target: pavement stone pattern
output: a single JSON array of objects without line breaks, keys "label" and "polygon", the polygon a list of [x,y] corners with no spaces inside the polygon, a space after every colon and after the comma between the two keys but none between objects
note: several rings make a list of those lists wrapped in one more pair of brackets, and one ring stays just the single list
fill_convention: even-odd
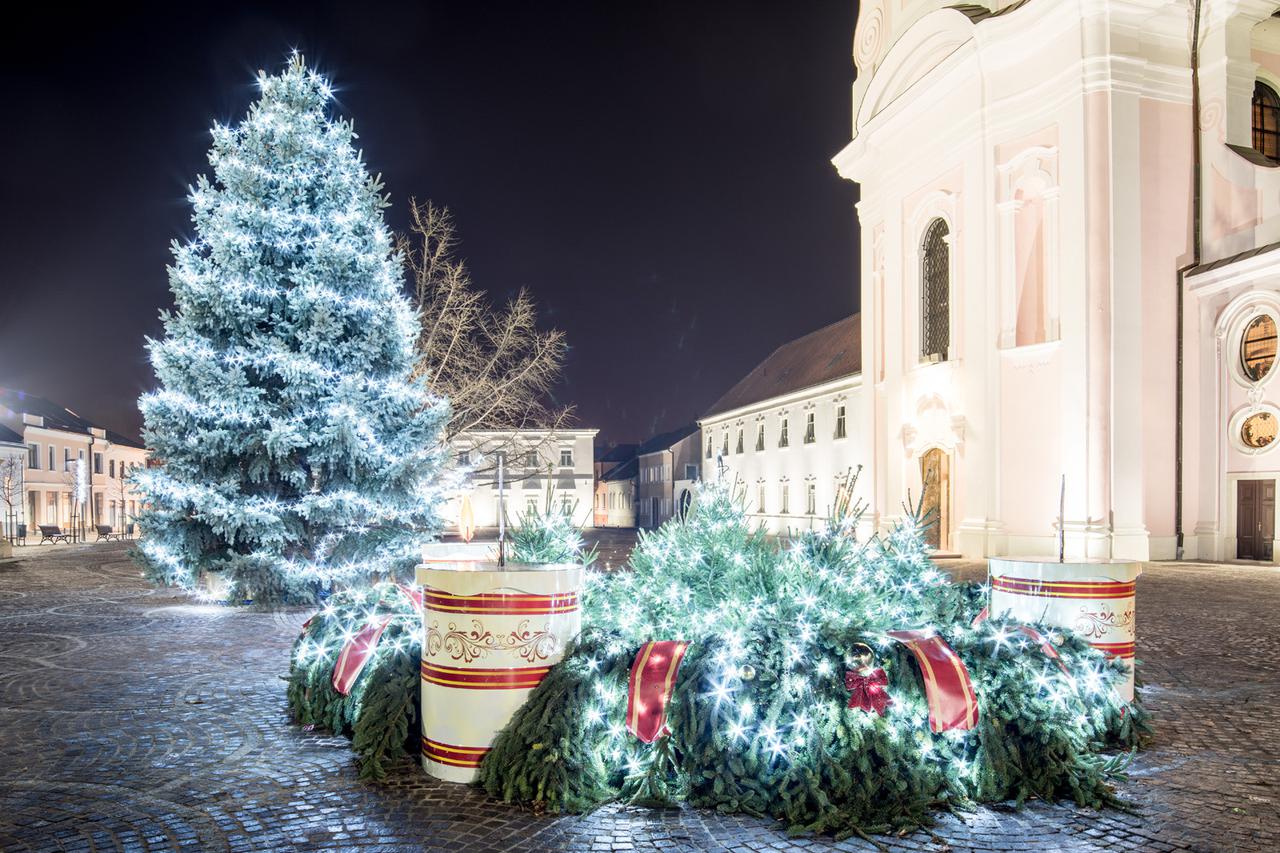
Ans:
[{"label": "pavement stone pattern", "polygon": [[[432,781],[407,757],[383,784],[359,782],[346,739],[300,730],[287,719],[283,681],[289,648],[308,612],[268,612],[200,605],[175,591],[150,589],[127,556],[128,543],[22,548],[18,559],[0,563],[0,850],[420,850],[531,851],[871,850],[862,839],[790,838],[765,821],[686,808],[657,811],[612,805],[585,816],[539,816],[489,799],[476,789]],[[877,841],[893,850],[1172,850],[1235,851],[1280,849],[1280,570],[1264,567],[1156,564],[1138,582],[1138,647],[1158,735],[1119,790],[1134,812],[1085,810],[1042,803],[941,816],[933,830]],[[980,576],[980,565],[943,563],[960,577]],[[605,546],[624,550],[617,537]]]}]

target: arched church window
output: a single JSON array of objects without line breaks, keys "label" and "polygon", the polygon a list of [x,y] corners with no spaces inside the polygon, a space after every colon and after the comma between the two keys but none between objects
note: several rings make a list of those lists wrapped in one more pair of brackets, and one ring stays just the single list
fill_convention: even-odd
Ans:
[{"label": "arched church window", "polygon": [[1269,314],[1262,314],[1252,320],[1245,329],[1241,339],[1240,349],[1241,367],[1246,377],[1255,382],[1260,381],[1270,372],[1277,354],[1277,329],[1275,320]]},{"label": "arched church window", "polygon": [[1268,85],[1261,81],[1256,81],[1252,101],[1252,141],[1254,149],[1272,160],[1280,160],[1280,96]]},{"label": "arched church window", "polygon": [[926,360],[947,360],[949,345],[949,248],[947,240],[949,230],[945,220],[935,219],[929,224],[924,236],[921,249],[921,359]]}]

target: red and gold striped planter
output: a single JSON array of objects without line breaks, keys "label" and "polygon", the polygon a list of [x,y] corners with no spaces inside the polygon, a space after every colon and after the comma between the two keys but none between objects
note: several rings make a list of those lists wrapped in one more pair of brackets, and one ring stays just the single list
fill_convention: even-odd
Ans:
[{"label": "red and gold striped planter", "polygon": [[423,634],[421,668],[422,726],[422,763],[427,772],[439,779],[457,782],[472,782],[480,762],[497,734],[562,655],[565,647],[581,628],[579,597],[582,583],[582,567],[575,565],[499,565],[491,561],[431,561],[417,567],[417,582],[423,589]]},{"label": "red and gold striped planter", "polygon": [[1127,702],[1133,699],[1132,662],[1135,656],[1136,620],[1135,598],[1137,577],[1141,574],[1142,564],[1134,561],[1110,560],[1058,562],[1050,558],[990,558],[989,563],[991,590],[990,612],[993,616],[1006,615],[1023,622],[1042,622],[1073,630],[1089,641],[1091,645],[1130,664],[1130,674],[1119,692]]}]

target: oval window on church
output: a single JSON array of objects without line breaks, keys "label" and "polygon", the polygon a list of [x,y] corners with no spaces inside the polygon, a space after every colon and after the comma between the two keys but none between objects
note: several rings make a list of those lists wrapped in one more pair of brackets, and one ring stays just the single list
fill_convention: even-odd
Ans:
[{"label": "oval window on church", "polygon": [[1256,382],[1262,379],[1270,372],[1277,353],[1277,330],[1275,321],[1270,315],[1264,314],[1252,320],[1245,330],[1241,340],[1241,364],[1246,377]]},{"label": "oval window on church", "polygon": [[1253,414],[1245,419],[1241,427],[1241,440],[1248,447],[1257,449],[1269,446],[1276,439],[1278,422],[1275,416],[1268,412],[1264,411]]}]

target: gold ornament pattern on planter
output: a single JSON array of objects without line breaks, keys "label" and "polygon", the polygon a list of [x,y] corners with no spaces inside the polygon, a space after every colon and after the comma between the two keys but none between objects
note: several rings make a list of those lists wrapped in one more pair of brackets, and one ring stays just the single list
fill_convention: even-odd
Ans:
[{"label": "gold ornament pattern on planter", "polygon": [[560,643],[545,624],[541,630],[532,630],[529,626],[529,620],[522,620],[513,631],[505,633],[496,633],[485,629],[481,620],[472,620],[472,629],[459,628],[456,623],[449,622],[446,630],[442,630],[436,621],[427,627],[427,652],[428,656],[435,656],[442,648],[453,660],[468,663],[495,652],[512,652],[530,663],[548,659],[560,653]]}]

